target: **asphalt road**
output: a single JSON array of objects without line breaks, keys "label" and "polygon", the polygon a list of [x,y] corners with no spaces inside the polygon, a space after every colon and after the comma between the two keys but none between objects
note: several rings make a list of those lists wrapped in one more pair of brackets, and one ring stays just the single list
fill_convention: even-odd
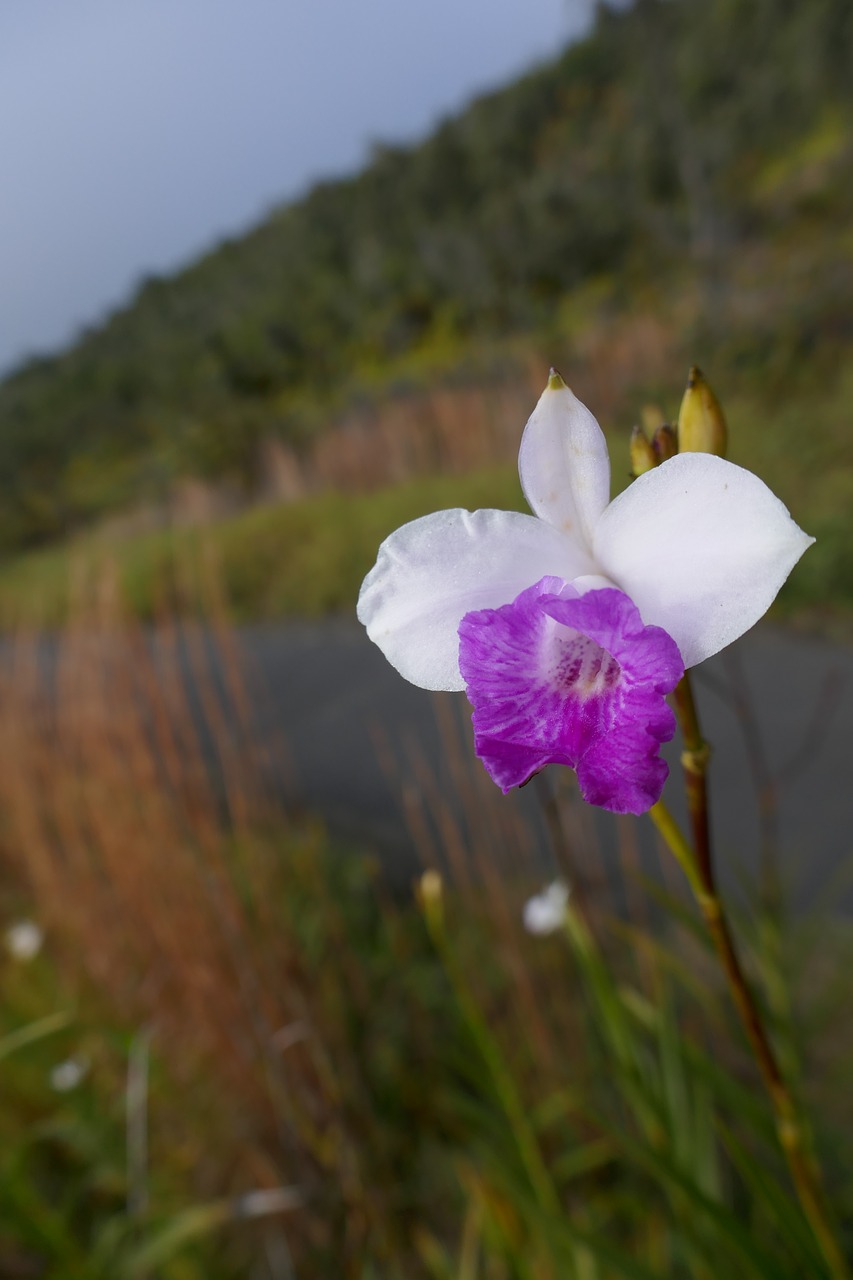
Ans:
[{"label": "asphalt road", "polygon": [[[310,624],[273,624],[240,629],[234,637],[248,695],[248,735],[228,706],[228,674],[233,664],[211,631],[188,632],[177,646],[150,638],[166,690],[178,664],[214,779],[227,791],[221,740],[213,740],[198,675],[205,670],[222,691],[223,716],[215,729],[286,807],[318,813],[338,844],[357,846],[377,855],[392,883],[406,888],[426,863],[445,864],[485,885],[492,873],[548,877],[559,867],[579,885],[624,894],[627,866],[658,876],[672,870],[670,858],[660,859],[657,838],[648,819],[616,818],[581,802],[570,770],[552,768],[506,798],[487,778],[471,748],[470,711],[464,695],[429,694],[399,678],[354,619]],[[811,905],[818,897],[853,908],[853,649],[760,626],[732,647],[694,672],[704,733],[712,745],[710,787],[715,854],[721,877],[730,887],[759,880],[763,865],[778,866],[796,904]],[[107,671],[138,660],[138,650],[115,630],[86,640],[80,671]],[[52,700],[60,638],[42,640],[38,656],[45,696]],[[664,797],[684,820],[679,764],[680,743],[665,748],[673,772]],[[0,658],[13,659],[14,648],[0,641]]]},{"label": "asphalt road", "polygon": [[[572,794],[569,771],[551,769],[522,791],[506,798],[485,778],[469,747],[468,707],[464,695],[431,694],[408,685],[389,665],[354,620],[255,627],[239,632],[258,738],[270,747],[276,786],[286,798],[321,814],[333,835],[377,851],[393,879],[404,882],[414,877],[423,859],[513,864],[515,859],[534,857],[548,875],[555,842],[567,844],[588,879],[607,878],[626,857],[653,871],[657,855],[651,824],[592,811]],[[716,857],[723,878],[731,884],[758,879],[762,864],[778,864],[797,902],[806,904],[823,894],[831,903],[853,899],[839,884],[839,873],[853,861],[853,649],[762,625],[694,673],[704,733],[713,746],[710,779]],[[680,746],[674,741],[666,751],[673,770],[665,798],[683,816],[678,761]],[[567,792],[567,830],[557,839],[549,818],[553,788]]]}]

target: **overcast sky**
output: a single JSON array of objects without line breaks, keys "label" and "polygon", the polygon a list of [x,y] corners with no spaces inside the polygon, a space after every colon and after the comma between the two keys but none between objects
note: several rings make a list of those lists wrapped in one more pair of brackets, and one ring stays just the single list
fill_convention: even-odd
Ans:
[{"label": "overcast sky", "polygon": [[0,0],[0,371],[27,354],[55,349],[124,300],[143,273],[172,271],[224,236],[246,229],[276,202],[302,191],[313,179],[357,168],[372,141],[417,139],[440,117],[554,53],[587,24],[593,0]]}]

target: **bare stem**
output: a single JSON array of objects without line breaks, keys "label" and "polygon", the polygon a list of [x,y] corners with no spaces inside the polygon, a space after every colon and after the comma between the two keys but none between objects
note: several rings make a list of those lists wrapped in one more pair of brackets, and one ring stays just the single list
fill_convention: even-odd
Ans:
[{"label": "bare stem", "polygon": [[710,753],[701,733],[689,677],[686,673],[674,694],[684,743],[682,758],[693,843],[687,841],[662,801],[650,809],[650,817],[684,870],[693,891],[716,950],[735,1005],[773,1107],[777,1133],[799,1199],[834,1280],[845,1280],[850,1274],[835,1237],[825,1205],[820,1175],[810,1152],[808,1140],[792,1096],[784,1078],[757,1003],[742,968],[726,913],[716,887],[711,848],[706,772]]}]

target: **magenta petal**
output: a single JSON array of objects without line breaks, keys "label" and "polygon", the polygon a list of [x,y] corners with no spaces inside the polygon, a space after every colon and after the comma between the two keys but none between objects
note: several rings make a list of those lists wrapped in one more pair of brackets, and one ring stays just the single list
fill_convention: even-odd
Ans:
[{"label": "magenta petal", "polygon": [[589,750],[576,767],[582,795],[587,802],[620,813],[644,814],[659,799],[668,775],[668,765],[659,755],[660,744],[673,738],[676,723],[675,716],[656,690],[641,687],[627,693],[617,722],[607,736]]},{"label": "magenta petal", "polygon": [[672,737],[676,722],[664,699],[684,673],[676,643],[660,628],[644,626],[636,608],[624,594],[614,589],[593,590],[582,596],[561,579],[551,577],[522,592],[511,605],[468,613],[460,624],[459,664],[473,709],[476,750],[490,775],[505,792],[524,783],[549,762],[577,768],[582,792],[589,802],[619,812],[643,813],[660,797],[668,767],[658,756],[660,744]]}]

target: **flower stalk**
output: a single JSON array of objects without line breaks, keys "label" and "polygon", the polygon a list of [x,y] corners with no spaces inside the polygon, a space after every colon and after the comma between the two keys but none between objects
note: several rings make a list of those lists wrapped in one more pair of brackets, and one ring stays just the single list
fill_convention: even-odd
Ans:
[{"label": "flower stalk", "polygon": [[674,694],[684,745],[682,763],[693,842],[691,846],[662,801],[657,803],[648,813],[687,876],[725,976],[735,1006],[773,1108],[777,1134],[798,1197],[833,1280],[846,1280],[850,1273],[835,1236],[825,1202],[819,1169],[811,1154],[808,1135],[784,1076],[753,992],[744,973],[724,906],[718,893],[711,849],[707,779],[710,750],[702,735],[689,677],[686,672]]},{"label": "flower stalk", "polygon": [[706,776],[711,754],[710,745],[704,740],[699,724],[689,673],[685,672],[674,693],[677,714],[684,744],[681,759],[696,860],[704,882],[713,882],[713,874]]}]

